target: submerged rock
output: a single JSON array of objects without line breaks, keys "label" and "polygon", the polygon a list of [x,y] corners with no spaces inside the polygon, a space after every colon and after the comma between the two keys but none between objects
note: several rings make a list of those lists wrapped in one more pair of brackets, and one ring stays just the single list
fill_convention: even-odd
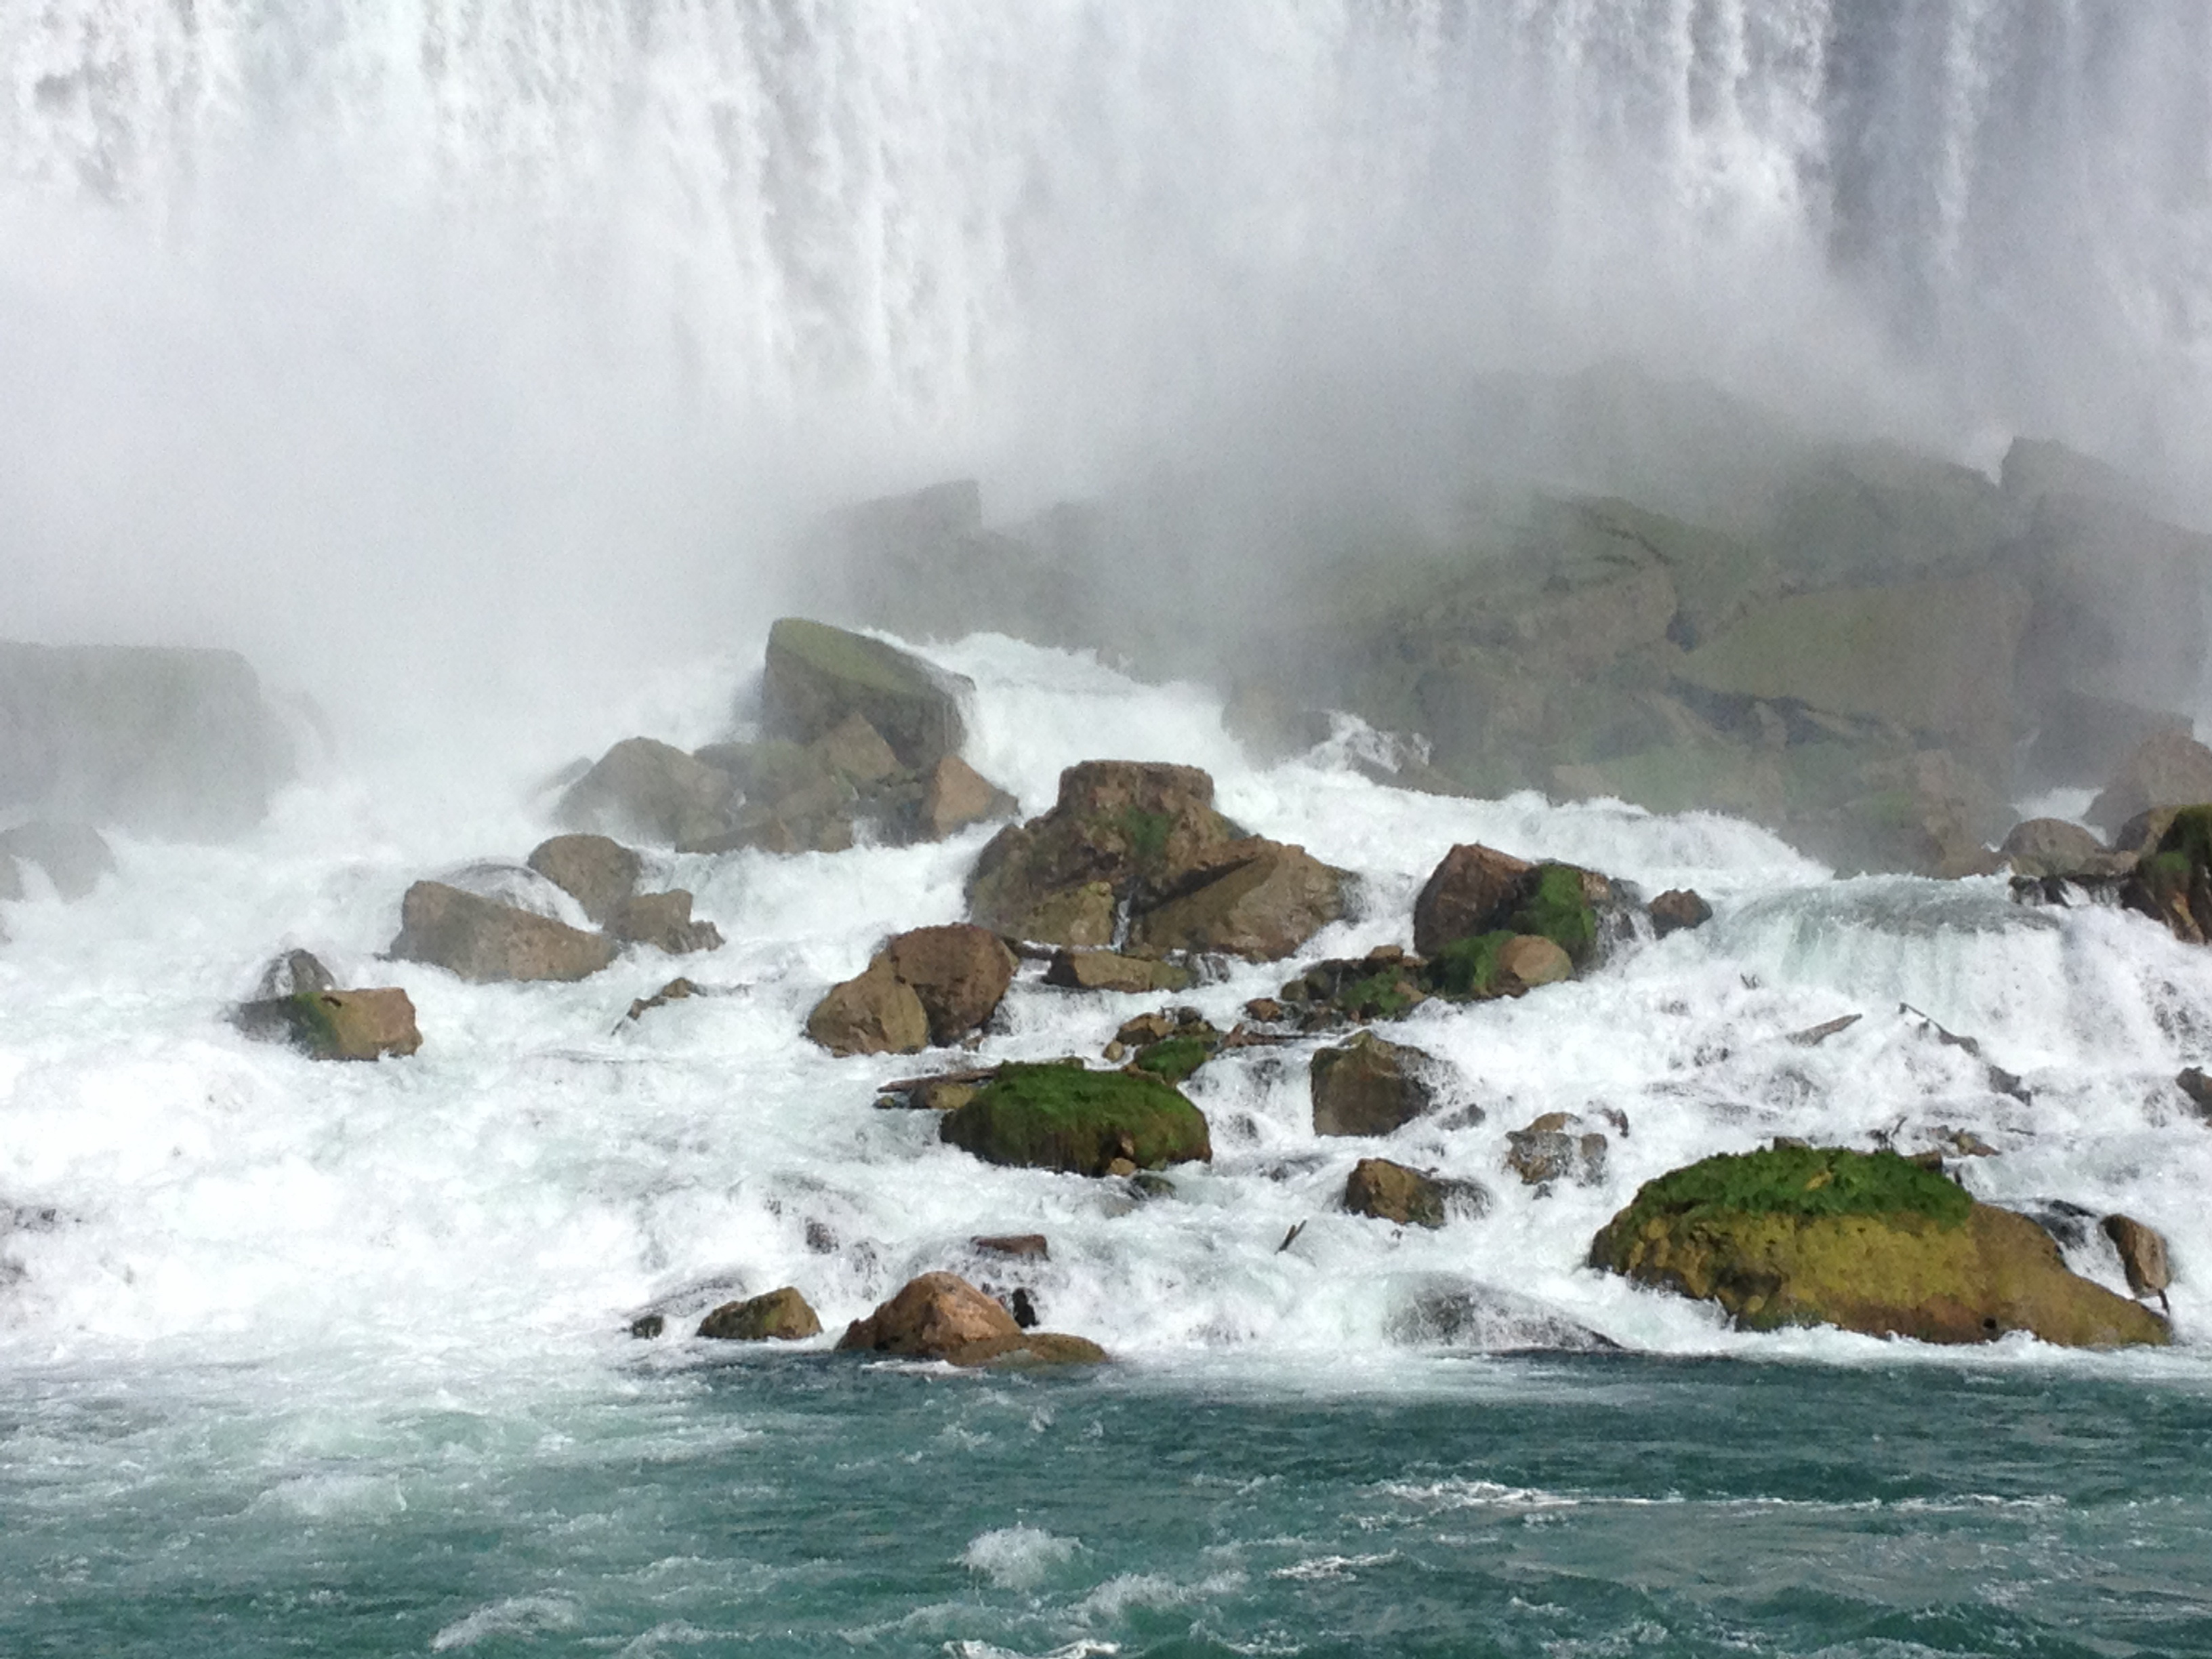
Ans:
[{"label": "submerged rock", "polygon": [[942,1139],[992,1164],[1044,1169],[1093,1176],[1115,1173],[1117,1163],[1139,1170],[1212,1158],[1207,1125],[1202,1114],[1179,1091],[1152,1076],[1123,1072],[1093,1072],[1075,1064],[1010,1064],[1001,1067],[975,1097],[943,1117],[939,1129]]},{"label": "submerged rock", "polygon": [[2166,1345],[2171,1333],[2154,1314],[2068,1271],[2051,1236],[2028,1217],[1976,1202],[1951,1182],[1891,1153],[1863,1154],[1831,1148],[1778,1147],[1753,1154],[1715,1157],[1646,1183],[1592,1242],[1590,1264],[1651,1286],[1718,1303],[1741,1327],[1762,1330],[1802,1324],[1831,1324],[1862,1333],[1947,1343],[1985,1343],[2017,1330],[2064,1346]]},{"label": "submerged rock", "polygon": [[1317,1050],[1310,1065],[1310,1079],[1314,1130],[1316,1134],[1337,1136],[1384,1136],[1430,1109],[1436,1102],[1435,1075],[1437,1063],[1423,1050],[1392,1043],[1363,1031],[1344,1045]]},{"label": "submerged rock", "polygon": [[102,875],[112,873],[117,867],[112,851],[99,831],[88,824],[36,821],[0,831],[0,854],[40,866],[64,902],[74,902],[90,895]]},{"label": "submerged rock", "polygon": [[390,988],[348,991],[313,990],[250,1001],[236,1009],[233,1021],[244,1034],[258,1040],[288,1042],[313,1059],[329,1060],[374,1060],[388,1055],[410,1056],[422,1046],[413,1006],[404,989]]},{"label": "submerged rock", "polygon": [[1348,1175],[1342,1202],[1346,1212],[1375,1218],[1433,1229],[1442,1227],[1452,1213],[1478,1218],[1489,1208],[1489,1194],[1479,1182],[1437,1177],[1383,1158],[1361,1159]]},{"label": "submerged rock", "polygon": [[635,891],[644,864],[638,854],[608,836],[575,832],[552,837],[534,848],[526,859],[527,866],[571,895],[593,924],[605,927]]},{"label": "submerged rock", "polygon": [[391,957],[442,967],[465,979],[478,982],[580,980],[609,966],[617,955],[615,941],[601,933],[583,932],[555,920],[494,902],[438,882],[420,881],[410,887],[402,903],[402,928],[388,950]]},{"label": "submerged rock", "polygon": [[750,1341],[775,1340],[798,1341],[820,1334],[823,1328],[815,1311],[797,1288],[787,1286],[748,1299],[723,1304],[707,1314],[697,1328],[697,1336],[710,1340]]},{"label": "submerged rock", "polygon": [[1107,1356],[1097,1345],[1079,1337],[1024,1329],[1004,1305],[955,1274],[938,1271],[916,1277],[866,1317],[852,1322],[836,1345],[837,1351],[882,1353],[943,1361],[959,1366],[1087,1364],[1102,1362]]},{"label": "submerged rock", "polygon": [[1407,1346],[1437,1346],[1492,1353],[1617,1351],[1617,1343],[1542,1303],[1488,1285],[1462,1280],[1443,1279],[1419,1283],[1389,1313],[1387,1329],[1392,1341]]},{"label": "submerged rock", "polygon": [[959,750],[966,737],[957,695],[964,683],[883,641],[810,620],[787,617],[772,624],[767,646],[763,699],[766,724],[774,734],[806,744],[823,738],[857,714],[881,738],[902,767],[924,771]]}]

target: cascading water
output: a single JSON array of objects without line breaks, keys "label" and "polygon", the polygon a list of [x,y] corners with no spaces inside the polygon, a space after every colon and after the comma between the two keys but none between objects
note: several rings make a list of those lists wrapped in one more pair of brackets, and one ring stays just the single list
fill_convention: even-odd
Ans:
[{"label": "cascading water", "polygon": [[[1705,894],[1716,920],[1522,1000],[1419,1010],[1399,1033],[1450,1065],[1453,1098],[1374,1151],[1489,1187],[1491,1210],[1431,1234],[1341,1213],[1350,1147],[1312,1133],[1304,1046],[1224,1056],[1192,1079],[1217,1155],[1150,1204],[1102,1182],[981,1165],[872,1099],[899,1061],[833,1060],[799,1036],[808,1006],[893,930],[955,918],[984,830],[923,848],[657,858],[731,942],[679,964],[644,949],[578,985],[480,985],[382,958],[408,882],[533,845],[560,763],[640,730],[691,746],[720,736],[776,597],[804,609],[808,575],[761,550],[815,500],[957,464],[1038,500],[1163,456],[1187,465],[1297,401],[1407,416],[1366,441],[1419,456],[1471,374],[1634,353],[1778,398],[1880,412],[1963,453],[2027,426],[2169,471],[2206,435],[2212,24],[2187,4],[1573,0],[1155,3],[114,4],[49,0],[0,11],[0,589],[13,632],[230,639],[333,709],[331,738],[255,836],[221,848],[117,838],[119,870],[72,906],[30,873],[0,957],[0,1649],[32,1654],[514,1651],[2179,1653],[2212,1647],[2202,1279],[2212,1152],[2172,1080],[2212,1049],[2212,956],[2114,908],[2025,909],[1996,878],[1844,880],[1729,817],[1421,795],[1372,781],[1364,732],[1263,766],[1224,734],[1218,696],[988,635],[927,648],[974,682],[967,758],[1042,811],[1064,764],[1106,754],[1204,765],[1235,819],[1355,872],[1361,896],[1312,955],[1404,939],[1414,891],[1448,846],[1473,840]],[[1997,1149],[1961,1166],[1977,1197],[2142,1217],[2172,1244],[2176,1348],[2116,1358],[2009,1341],[1964,1356],[1816,1329],[1762,1336],[1584,1267],[1590,1236],[1652,1176],[1779,1136],[1912,1146],[1966,1131]],[[1051,1325],[1097,1337],[1119,1362],[1092,1378],[972,1377],[693,1342],[685,1322],[732,1295],[799,1284],[835,1332],[917,1271],[983,1264],[970,1237],[1036,1231],[1052,1253],[1024,1273]],[[281,945],[411,994],[427,1038],[410,1060],[333,1067],[245,1040],[222,1016]],[[1146,1000],[1047,989],[1030,969],[989,1041],[994,1055],[1090,1054]],[[1601,1173],[1540,1194],[1505,1168],[1506,1133],[1552,1111],[1620,1114]],[[1285,972],[1243,966],[1184,998],[1224,1025]],[[2092,1227],[2069,1259],[2116,1288],[2120,1264]],[[623,1018],[678,971],[708,994]]]}]

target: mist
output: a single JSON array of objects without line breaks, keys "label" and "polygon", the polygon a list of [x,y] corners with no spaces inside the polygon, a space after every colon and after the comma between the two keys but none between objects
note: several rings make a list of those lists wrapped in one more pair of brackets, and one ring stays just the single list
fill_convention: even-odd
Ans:
[{"label": "mist", "polygon": [[978,476],[994,521],[1177,476],[1213,492],[1202,574],[1223,592],[1263,584],[1291,523],[1330,512],[1437,523],[1502,448],[1534,477],[1578,482],[1470,396],[1486,377],[1565,375],[1613,359],[1727,390],[1808,429],[1885,434],[1990,471],[2015,433],[2054,436],[2153,477],[2183,473],[2212,429],[2204,240],[2212,228],[2212,58],[2202,11],[2185,4],[1606,3],[1537,9],[1491,3],[752,5],[112,8],[58,0],[0,23],[12,94],[0,119],[0,606],[20,638],[232,645],[357,728],[404,745],[503,708],[573,713],[579,744],[604,737],[608,697],[658,667],[757,645],[770,616],[819,603],[819,573],[791,551],[824,509],[949,476]]}]

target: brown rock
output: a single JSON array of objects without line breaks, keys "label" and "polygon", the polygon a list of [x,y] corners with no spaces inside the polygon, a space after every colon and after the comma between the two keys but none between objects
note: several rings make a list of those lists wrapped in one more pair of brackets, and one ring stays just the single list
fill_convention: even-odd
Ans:
[{"label": "brown rock", "polygon": [[633,1022],[639,1019],[643,1013],[676,1000],[689,999],[699,994],[699,988],[688,978],[681,977],[668,981],[650,997],[633,1000],[626,1018]]},{"label": "brown rock", "polygon": [[1226,870],[1201,885],[1141,914],[1132,926],[1133,943],[1161,951],[1218,951],[1255,961],[1290,956],[1322,927],[1343,915],[1345,873],[1322,863],[1298,847],[1250,837],[1223,848],[1218,859]]},{"label": "brown rock", "polygon": [[1648,907],[1656,936],[1662,939],[1674,932],[1697,928],[1711,919],[1713,913],[1709,903],[1692,890],[1671,890],[1656,897]]},{"label": "brown rock", "polygon": [[884,951],[897,978],[913,989],[927,1014],[931,1041],[941,1044],[952,1042],[983,1024],[994,1012],[1011,984],[1017,963],[1014,956],[993,932],[967,923],[915,929],[891,939]]},{"label": "brown rock", "polygon": [[308,991],[246,1003],[238,1009],[234,1022],[248,1036],[264,1040],[288,1042],[316,1060],[373,1061],[387,1055],[409,1056],[418,1051],[422,1041],[411,1001],[404,988],[386,988],[349,991]]},{"label": "brown rock", "polygon": [[1013,815],[1019,808],[1014,797],[989,782],[957,755],[946,755],[926,774],[920,817],[921,831],[925,839],[941,840],[973,824]]},{"label": "brown rock", "polygon": [[961,1366],[1097,1363],[1105,1358],[1103,1350],[1084,1339],[1042,1332],[1024,1332],[1004,1306],[958,1276],[938,1271],[915,1279],[866,1318],[854,1322],[836,1346],[839,1351],[886,1353],[945,1361]]},{"label": "brown rock", "polygon": [[836,1055],[917,1052],[929,1044],[929,1018],[916,993],[896,976],[888,955],[878,955],[861,975],[832,988],[810,1014],[805,1029],[810,1038]]},{"label": "brown rock", "polygon": [[1427,1110],[1434,1103],[1434,1091],[1425,1075],[1436,1063],[1420,1049],[1393,1044],[1364,1031],[1342,1046],[1321,1049],[1313,1056],[1310,1073],[1315,1133],[1328,1135],[1385,1135]]},{"label": "brown rock", "polygon": [[877,784],[902,770],[897,756],[866,718],[854,711],[810,745],[830,771],[856,785]]},{"label": "brown rock", "polygon": [[2105,1218],[2101,1227],[2118,1251],[2130,1291],[2137,1297],[2155,1294],[2162,1295],[2172,1283],[2167,1245],[2164,1237],[2156,1231],[2125,1215],[2116,1214]]},{"label": "brown rock", "polygon": [[796,1288],[786,1286],[750,1299],[724,1304],[706,1315],[696,1332],[701,1338],[726,1340],[800,1340],[820,1334],[823,1328],[816,1312]]},{"label": "brown rock", "polygon": [[691,920],[692,896],[687,890],[633,896],[623,901],[611,915],[608,933],[624,942],[653,945],[669,954],[683,954],[718,949],[724,940],[713,923]]},{"label": "brown rock", "polygon": [[1113,887],[1103,881],[1088,883],[1048,895],[1004,931],[1019,939],[1071,946],[1102,948],[1110,945],[1116,929],[1118,906]]},{"label": "brown rock", "polygon": [[763,697],[765,721],[774,733],[806,744],[829,733],[858,714],[887,743],[902,767],[926,770],[944,755],[958,751],[966,733],[957,701],[960,682],[910,653],[880,641],[808,620],[787,617],[772,624],[766,648]]},{"label": "brown rock", "polygon": [[1343,1202],[1347,1212],[1396,1223],[1434,1229],[1443,1225],[1450,1211],[1456,1209],[1478,1216],[1487,1207],[1488,1194],[1478,1183],[1439,1179],[1383,1158],[1360,1159],[1348,1176]]},{"label": "brown rock", "polygon": [[1588,1130],[1581,1119],[1566,1113],[1555,1112],[1540,1115],[1522,1130],[1508,1133],[1507,1166],[1521,1177],[1524,1184],[1546,1188],[1565,1179],[1584,1186],[1595,1185],[1604,1178],[1608,1146],[1607,1138],[1601,1133]]},{"label": "brown rock", "polygon": [[2128,755],[2085,815],[2090,823],[2108,831],[2117,830],[2139,814],[2155,808],[2212,803],[2212,750],[2183,732],[2167,731],[2148,738]]},{"label": "brown rock", "polygon": [[1499,949],[1497,960],[1498,979],[1498,990],[1509,995],[1571,979],[1574,967],[1566,951],[1550,939],[1539,935],[1518,935],[1506,941]]},{"label": "brown rock", "polygon": [[1536,866],[1476,843],[1453,846],[1430,877],[1416,901],[1414,911],[1414,951],[1427,957],[1458,939],[1492,931],[1498,914],[1518,897],[1523,880]]},{"label": "brown rock", "polygon": [[640,736],[618,743],[565,792],[555,811],[558,821],[576,830],[635,836],[660,845],[684,848],[710,843],[730,834],[738,795],[732,775],[666,744]]},{"label": "brown rock", "polygon": [[1042,1233],[1007,1236],[978,1236],[970,1240],[972,1246],[981,1253],[1022,1259],[1049,1260],[1048,1240]]},{"label": "brown rock", "polygon": [[605,836],[577,833],[558,836],[544,842],[529,854],[527,866],[574,897],[592,923],[604,927],[635,890],[642,872],[642,860],[636,853]]},{"label": "brown rock", "polygon": [[610,965],[617,952],[615,942],[603,934],[581,932],[559,921],[495,902],[438,882],[414,883],[403,899],[402,928],[387,953],[395,957],[440,966],[475,982],[580,980]]},{"label": "brown rock", "polygon": [[1133,956],[1106,950],[1064,949],[1054,954],[1045,975],[1045,983],[1061,988],[1140,994],[1182,991],[1194,983],[1194,975],[1187,967],[1152,957]]}]

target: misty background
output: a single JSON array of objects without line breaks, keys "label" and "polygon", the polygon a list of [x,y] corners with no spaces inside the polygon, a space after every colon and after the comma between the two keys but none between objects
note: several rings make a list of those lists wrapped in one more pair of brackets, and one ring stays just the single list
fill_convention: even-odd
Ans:
[{"label": "misty background", "polygon": [[1639,420],[1667,428],[1638,465],[1697,478],[1741,460],[1741,421],[1716,421],[1705,449],[1674,399],[1595,412],[1526,389],[1622,363],[1626,386],[1705,384],[1794,430],[1888,435],[1991,473],[2017,434],[2061,438],[2166,490],[2174,517],[2201,523],[2212,379],[2212,13],[2189,0],[1649,0],[953,1],[426,1],[374,4],[33,0],[0,14],[0,630],[17,640],[228,645],[317,702],[353,738],[406,746],[514,704],[574,717],[576,748],[599,738],[609,695],[659,666],[756,646],[779,611],[834,610],[807,527],[840,503],[973,476],[993,521],[1028,522],[1064,500],[1141,501],[1151,533],[1089,551],[1134,599],[1212,611],[1362,539],[1444,526],[1501,471],[1558,488],[1596,486]]}]

